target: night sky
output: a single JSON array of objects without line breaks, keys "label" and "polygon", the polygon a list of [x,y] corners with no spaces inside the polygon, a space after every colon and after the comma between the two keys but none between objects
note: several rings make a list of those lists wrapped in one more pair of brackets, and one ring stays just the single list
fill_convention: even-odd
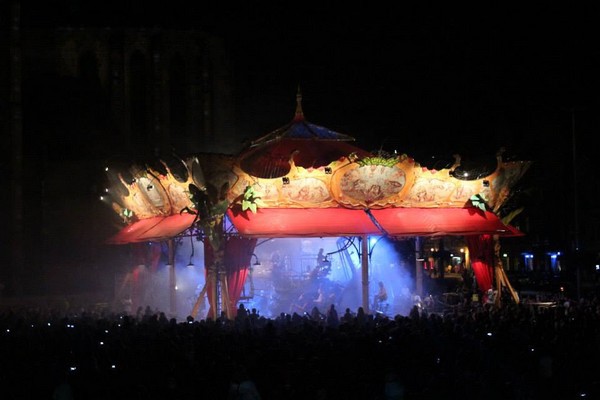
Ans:
[{"label": "night sky", "polygon": [[[463,156],[463,170],[486,165],[490,173],[495,167],[495,153],[505,147],[504,159],[534,161],[514,192],[515,204],[526,209],[515,224],[527,232],[529,242],[550,248],[568,248],[573,233],[574,175],[578,175],[581,231],[588,216],[600,215],[596,201],[600,187],[595,169],[597,133],[600,127],[600,47],[598,43],[598,5],[525,6],[503,2],[493,6],[408,5],[403,2],[370,3],[257,1],[253,2],[199,2],[176,0],[157,5],[143,0],[115,1],[60,0],[36,3],[23,0],[21,10],[22,30],[40,28],[162,28],[203,30],[223,38],[233,70],[236,116],[235,129],[239,138],[256,139],[288,123],[294,116],[297,87],[301,87],[304,113],[308,121],[357,138],[357,145],[367,150],[406,153],[424,166],[436,169],[451,167],[454,153]],[[60,246],[71,246],[70,240],[62,240],[62,232],[52,231],[57,254],[77,260],[70,250],[62,251]],[[37,197],[25,196],[34,205],[24,208],[41,213]],[[590,232],[597,232],[597,221],[589,218]],[[29,188],[38,196],[42,189],[31,184]],[[576,144],[576,159],[573,163],[573,136]],[[66,217],[75,225],[81,225],[75,217]]]},{"label": "night sky", "polygon": [[583,140],[596,132],[599,80],[600,48],[594,41],[597,31],[598,7],[589,5],[534,8],[501,3],[495,6],[414,6],[390,2],[377,5],[322,2],[216,2],[221,4],[176,1],[153,6],[142,1],[90,3],[64,0],[35,8],[24,9],[23,19],[33,23],[69,26],[106,26],[195,28],[223,36],[234,64],[238,117],[235,124],[241,137],[253,138],[269,132],[288,122],[293,116],[297,86],[301,86],[305,115],[309,121],[355,137],[369,151],[382,148],[408,154],[425,163],[430,156],[450,157],[454,152],[470,158],[486,154],[493,156],[500,147],[506,147],[506,157],[538,160],[544,152],[564,152],[570,143],[572,110],[575,110],[577,134]]},{"label": "night sky", "polygon": [[187,2],[176,0],[156,6],[153,2],[108,0],[101,2],[59,0],[34,6],[26,2],[22,8],[22,25],[29,27],[103,27],[197,29],[222,37],[232,64],[237,115],[234,126],[240,139],[257,138],[288,123],[294,116],[297,87],[301,87],[305,117],[308,121],[357,138],[357,144],[367,150],[406,153],[424,166],[436,169],[451,167],[454,153],[462,156],[462,168],[496,168],[495,153],[504,147],[504,159],[534,161],[523,180],[523,186],[535,187],[535,193],[522,202],[543,221],[550,214],[570,214],[573,186],[573,140],[575,136],[578,182],[586,192],[580,196],[584,208],[597,207],[592,200],[600,190],[594,170],[596,155],[595,139],[600,125],[599,110],[600,76],[600,47],[597,43],[599,10],[597,5],[519,6],[504,2],[496,5],[461,6],[417,5],[390,2],[376,5],[323,2]]}]

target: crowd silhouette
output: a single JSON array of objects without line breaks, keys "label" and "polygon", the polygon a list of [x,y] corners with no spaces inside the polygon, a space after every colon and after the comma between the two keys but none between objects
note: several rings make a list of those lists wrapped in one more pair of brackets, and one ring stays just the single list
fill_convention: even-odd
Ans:
[{"label": "crowd silhouette", "polygon": [[370,314],[361,308],[338,310],[332,304],[313,314],[283,313],[274,318],[264,318],[257,309],[247,310],[241,304],[235,319],[187,319],[179,321],[149,307],[128,313],[86,307],[77,309],[5,308],[0,315],[1,399],[263,399],[482,399],[593,398],[598,395],[600,343],[600,302],[594,297],[575,301],[560,297],[552,306],[540,307],[528,303],[458,307],[447,313],[431,313],[415,306],[408,315],[389,317],[379,313]]}]

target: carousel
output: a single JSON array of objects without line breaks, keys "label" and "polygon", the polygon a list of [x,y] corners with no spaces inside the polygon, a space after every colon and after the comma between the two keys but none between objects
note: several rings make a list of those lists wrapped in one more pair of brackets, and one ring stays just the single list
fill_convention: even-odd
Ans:
[{"label": "carousel", "polygon": [[[308,286],[316,293],[325,288],[339,297],[344,290],[333,283],[331,259],[347,260],[350,266],[343,286],[355,281],[361,296],[359,305],[368,311],[372,308],[370,288],[371,247],[369,238],[412,239],[419,243],[420,238],[462,236],[468,246],[469,264],[482,297],[491,289],[508,291],[515,302],[519,301],[506,276],[499,253],[501,238],[523,235],[509,223],[516,213],[505,214],[503,208],[513,188],[531,164],[527,161],[504,162],[501,151],[496,156],[496,169],[485,176],[466,177],[457,173],[462,161],[458,155],[450,168],[438,170],[425,168],[406,154],[375,154],[353,145],[354,138],[311,123],[303,115],[301,94],[297,94],[295,114],[290,123],[253,141],[237,155],[197,154],[184,159],[159,160],[152,164],[134,164],[121,169],[110,166],[106,168],[109,185],[107,192],[121,225],[107,243],[133,246],[146,244],[143,251],[148,252],[157,243],[168,249],[167,264],[171,269],[166,278],[173,313],[177,299],[175,269],[178,243],[187,240],[202,242],[204,283],[194,293],[195,300],[189,303],[189,315],[196,317],[207,301],[206,318],[235,317],[239,302],[248,297],[247,284],[258,264],[257,251],[273,240],[294,239],[304,240],[330,238],[337,247],[305,270],[292,268],[297,280],[289,279],[290,264],[273,256],[269,261],[269,278],[282,293],[291,284],[291,297],[301,300]],[[417,246],[416,291],[420,290],[418,282],[423,269]],[[159,257],[145,256],[143,263],[157,263]]]}]

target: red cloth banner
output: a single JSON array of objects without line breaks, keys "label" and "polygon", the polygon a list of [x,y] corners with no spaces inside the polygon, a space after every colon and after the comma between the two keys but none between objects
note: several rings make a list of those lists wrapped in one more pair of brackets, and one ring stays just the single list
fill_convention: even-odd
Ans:
[{"label": "red cloth banner", "polygon": [[[230,236],[226,240],[224,262],[229,296],[228,313],[231,316],[235,316],[237,310],[237,306],[248,272],[252,256],[257,240],[256,238],[246,238],[238,236]],[[212,317],[217,299],[214,294],[214,282],[209,277],[207,269],[206,274],[207,295],[209,303],[208,317]],[[212,246],[205,240],[205,265],[211,265],[214,259]]]},{"label": "red cloth banner", "polygon": [[485,295],[492,287],[494,275],[494,241],[492,235],[472,235],[468,236],[465,236],[469,250],[471,259],[471,265],[473,269],[479,289]]}]

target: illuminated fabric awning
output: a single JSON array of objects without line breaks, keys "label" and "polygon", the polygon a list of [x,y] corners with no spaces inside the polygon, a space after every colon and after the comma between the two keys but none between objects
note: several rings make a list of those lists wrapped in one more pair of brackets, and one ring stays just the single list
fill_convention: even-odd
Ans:
[{"label": "illuminated fabric awning", "polygon": [[[352,137],[309,122],[305,119],[298,92],[295,117],[288,124],[251,142],[248,147],[235,157],[213,154],[202,154],[183,160],[181,164],[185,170],[176,177],[166,165],[158,171],[148,166],[131,168],[131,179],[125,181],[121,175],[115,181],[124,187],[109,190],[113,198],[113,209],[121,216],[133,216],[140,220],[124,228],[107,242],[115,244],[165,240],[177,236],[191,226],[194,216],[189,214],[178,215],[181,210],[194,208],[191,191],[219,193],[220,199],[228,200],[228,218],[242,237],[328,237],[374,235],[387,235],[395,237],[491,235],[523,236],[518,230],[504,224],[496,215],[510,194],[510,190],[527,169],[530,163],[517,161],[504,162],[498,152],[496,170],[485,176],[467,180],[456,177],[454,171],[460,164],[460,157],[455,155],[455,164],[449,169],[429,170],[405,154],[397,155],[373,154],[354,145]],[[258,209],[256,213],[240,211],[248,193]],[[494,212],[483,211],[473,206],[472,198],[485,199],[485,206]]]},{"label": "illuminated fabric awning", "polygon": [[180,215],[179,214],[166,217],[153,217],[137,221],[125,227],[115,235],[108,239],[106,243],[113,244],[122,244],[151,241],[162,241],[176,236],[190,227],[195,217],[194,215],[185,213]]},{"label": "illuminated fabric awning", "polygon": [[[494,213],[488,211],[484,212],[471,208],[456,209],[452,208],[427,209],[423,208],[392,208],[376,210],[358,210],[339,208],[288,208],[272,209],[266,208],[258,209],[257,213],[242,212],[237,208],[228,210],[227,214],[231,222],[241,236],[252,237],[328,237],[374,235],[388,235],[398,237],[429,236],[460,236],[489,234],[507,237],[514,236],[523,236],[522,232],[512,226],[504,224]],[[194,215],[182,214],[165,217],[154,217],[135,222],[127,226],[107,241],[110,244],[123,244],[150,241],[159,241],[174,237],[188,229],[194,220]]]},{"label": "illuminated fabric awning", "polygon": [[484,212],[474,208],[445,208],[435,209],[413,208],[389,208],[370,211],[375,219],[390,236],[419,236],[464,235],[496,234],[502,236],[522,236],[523,234],[515,228],[504,224],[494,213],[488,211]]},{"label": "illuminated fabric awning", "polygon": [[364,211],[339,208],[330,208],[318,209],[314,208],[298,209],[264,209],[258,209],[256,214],[249,212],[239,213],[228,209],[228,216],[240,235],[252,237],[319,237],[356,236],[366,234],[380,234],[379,230]]},{"label": "illuminated fabric awning", "polygon": [[320,237],[374,235],[386,234],[399,237],[420,236],[495,234],[502,236],[518,236],[523,234],[515,228],[506,225],[491,212],[482,212],[471,209],[455,209],[443,208],[435,209],[393,208],[367,211],[338,208],[310,209],[268,209],[262,208],[256,214],[249,212],[241,213],[228,210],[228,216],[240,235],[252,237]]}]

